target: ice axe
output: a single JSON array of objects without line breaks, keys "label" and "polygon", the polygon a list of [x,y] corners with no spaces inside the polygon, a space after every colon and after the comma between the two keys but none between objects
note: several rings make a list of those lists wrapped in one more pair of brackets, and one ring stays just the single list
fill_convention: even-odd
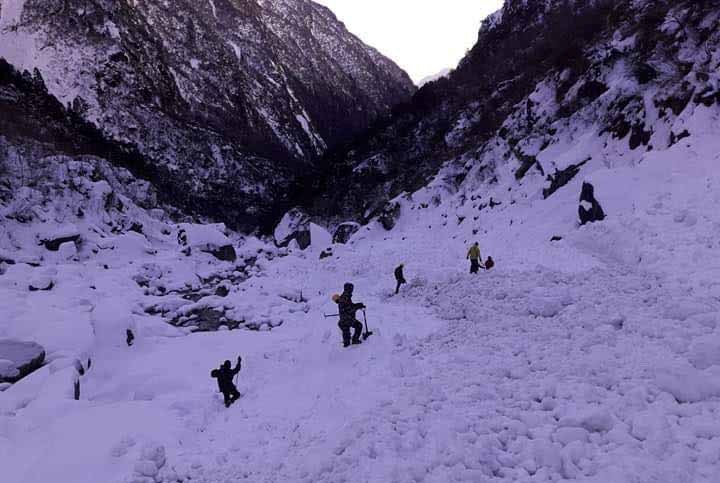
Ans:
[{"label": "ice axe", "polygon": [[369,331],[367,321],[366,312],[364,308],[363,310],[363,314],[365,327],[365,331],[362,335],[363,339],[366,340],[372,335],[373,335],[373,332]]}]

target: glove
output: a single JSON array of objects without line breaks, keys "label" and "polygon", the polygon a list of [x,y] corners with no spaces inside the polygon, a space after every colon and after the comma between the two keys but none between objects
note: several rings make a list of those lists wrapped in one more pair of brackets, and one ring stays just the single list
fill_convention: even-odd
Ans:
[{"label": "glove", "polygon": [[241,362],[242,361],[242,357],[240,356],[238,356],[238,362]]}]

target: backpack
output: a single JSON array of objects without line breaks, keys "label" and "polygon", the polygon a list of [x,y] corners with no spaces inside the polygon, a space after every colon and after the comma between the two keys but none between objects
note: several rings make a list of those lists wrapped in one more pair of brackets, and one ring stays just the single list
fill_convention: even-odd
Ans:
[{"label": "backpack", "polygon": [[493,257],[488,257],[487,261],[485,263],[485,269],[488,270],[492,269],[493,268],[495,264],[492,258]]}]

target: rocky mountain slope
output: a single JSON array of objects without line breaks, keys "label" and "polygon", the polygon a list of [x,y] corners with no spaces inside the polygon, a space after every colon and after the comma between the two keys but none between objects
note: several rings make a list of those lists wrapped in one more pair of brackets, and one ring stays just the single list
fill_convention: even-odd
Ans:
[{"label": "rocky mountain slope", "polygon": [[405,194],[410,208],[422,208],[421,196],[409,195],[429,185],[428,201],[437,204],[442,197],[456,196],[459,204],[473,206],[475,218],[483,209],[551,195],[580,172],[586,175],[601,167],[633,165],[649,150],[664,150],[694,133],[685,123],[702,108],[716,113],[720,107],[720,21],[720,10],[716,1],[547,0],[533,1],[508,0],[502,9],[483,23],[477,44],[450,76],[424,86],[414,97],[412,102],[347,150],[329,158],[319,196],[311,203],[315,213],[335,222],[350,218],[365,222],[377,217],[389,228],[399,213],[398,196]]},{"label": "rocky mountain slope", "polygon": [[146,171],[162,171],[163,177],[149,179],[177,187],[173,202],[183,210],[222,219],[239,228],[253,228],[281,214],[288,190],[297,174],[309,168],[323,152],[349,139],[410,95],[414,88],[408,76],[393,63],[349,33],[328,9],[306,0],[266,0],[150,1],[69,0],[60,3],[48,0],[3,0],[0,6],[0,56],[19,69],[38,70],[51,94],[81,117],[99,127],[108,138],[134,147],[143,157]]}]

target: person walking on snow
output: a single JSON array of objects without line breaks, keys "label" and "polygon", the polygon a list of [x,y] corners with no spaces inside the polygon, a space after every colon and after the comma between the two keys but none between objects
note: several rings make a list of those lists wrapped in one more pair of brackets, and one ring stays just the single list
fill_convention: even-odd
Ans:
[{"label": "person walking on snow", "polygon": [[[344,348],[352,344],[356,345],[362,343],[361,338],[363,326],[356,318],[355,314],[357,310],[365,309],[365,305],[361,303],[353,303],[352,296],[354,289],[354,285],[350,283],[345,283],[342,295],[334,295],[333,300],[339,305],[339,313],[340,319],[338,325],[342,332],[343,342]],[[352,340],[351,337],[351,327],[353,329]]]},{"label": "person walking on snow", "polygon": [[223,393],[225,407],[227,408],[241,397],[233,381],[233,378],[240,372],[241,368],[242,358],[239,356],[237,360],[237,366],[233,369],[229,360],[226,360],[220,368],[216,369],[211,372],[211,377],[216,378],[218,383],[219,390]]},{"label": "person walking on snow", "polygon": [[470,274],[477,274],[481,265],[481,259],[482,261],[479,243],[475,242],[468,251],[466,258],[470,260],[471,264],[470,269]]},{"label": "person walking on snow", "polygon": [[401,285],[405,284],[407,283],[404,277],[403,270],[405,265],[401,263],[395,270],[394,272],[395,278],[397,282],[396,290],[395,294],[397,295],[399,292]]}]

